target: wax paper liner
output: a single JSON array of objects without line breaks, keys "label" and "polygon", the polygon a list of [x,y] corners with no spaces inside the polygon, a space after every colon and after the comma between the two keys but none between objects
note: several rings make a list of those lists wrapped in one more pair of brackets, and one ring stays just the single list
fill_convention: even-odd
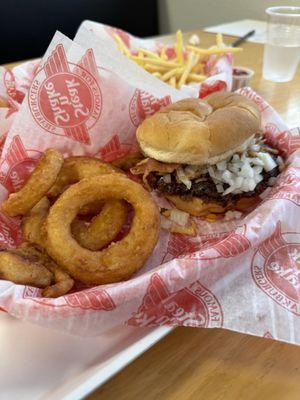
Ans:
[{"label": "wax paper liner", "polygon": [[[112,56],[119,60],[126,56],[120,55],[114,36],[118,35],[133,54],[142,48],[155,52],[159,51],[163,45],[159,40],[153,39],[144,39],[136,37],[127,32],[120,29],[92,21],[86,20],[80,26],[74,39],[78,43],[84,46],[88,43],[94,48],[99,46],[99,50],[106,51]],[[198,84],[184,85],[181,89],[188,95],[192,97],[203,97],[211,92],[215,90],[226,89],[230,91],[232,86],[232,54],[227,54],[221,57],[212,56],[208,57],[206,61],[205,72],[209,77],[204,84]],[[167,55],[172,58],[175,54],[173,46],[167,44]],[[93,36],[87,34],[92,32]]]},{"label": "wax paper liner", "polygon": [[[145,266],[129,281],[81,290],[56,299],[43,299],[38,289],[0,280],[0,307],[18,318],[78,335],[96,335],[115,326],[125,324],[137,326],[180,325],[198,327],[220,327],[294,343],[300,343],[299,324],[299,279],[300,233],[299,204],[300,200],[299,129],[289,130],[275,112],[259,95],[247,87],[240,92],[251,98],[259,105],[263,117],[262,126],[269,141],[279,148],[289,165],[257,208],[239,220],[211,223],[197,218],[198,234],[196,238],[161,231],[158,244]],[[55,147],[67,155],[92,155],[110,161],[135,149],[135,130],[138,123],[161,106],[182,97],[183,93],[155,80],[151,91],[143,90],[150,85],[147,76],[123,79],[121,74],[110,70],[107,60],[97,47],[93,49],[75,43],[58,33],[54,38],[42,61],[40,69],[34,79],[6,139],[0,163],[1,201],[6,197],[8,192],[21,187],[37,159],[46,148]],[[21,241],[18,218],[12,219],[0,214],[0,241],[2,247],[17,245]],[[121,59],[123,70],[127,69],[129,60]]]},{"label": "wax paper liner", "polygon": [[10,70],[0,66],[0,105],[2,106],[0,109],[0,155],[6,138],[7,133],[12,125],[15,115],[19,108],[26,94],[34,76],[40,60],[33,60],[21,64]]},{"label": "wax paper liner", "polygon": [[[153,84],[157,79],[139,67],[133,62],[126,62],[126,68],[121,71],[120,67],[124,62],[124,57],[117,49],[116,44],[113,38],[113,34],[118,34],[133,52],[142,47],[156,52],[161,46],[160,42],[150,39],[141,39],[133,36],[123,30],[91,21],[84,21],[79,28],[74,40],[81,44],[90,43],[88,45],[99,50],[98,58],[106,51],[106,55],[105,59],[111,71],[121,74],[123,79],[129,79],[129,83],[135,85],[135,80],[138,75],[141,80],[146,74],[146,89],[151,91]],[[11,69],[0,67],[0,106],[6,105],[6,108],[0,108],[0,155],[8,131],[13,122],[16,113],[19,109],[31,83],[40,63],[40,59],[35,59],[21,64]],[[181,91],[185,93],[185,97],[203,97],[213,91],[223,89],[230,90],[232,85],[232,59],[231,55],[226,55],[218,59],[213,56],[207,59],[206,68],[206,72],[209,77],[204,84],[198,84],[186,85],[182,87]]]}]

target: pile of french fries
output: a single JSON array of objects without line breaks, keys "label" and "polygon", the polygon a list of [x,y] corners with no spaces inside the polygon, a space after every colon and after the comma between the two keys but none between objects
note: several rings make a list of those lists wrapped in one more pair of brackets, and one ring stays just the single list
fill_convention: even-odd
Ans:
[{"label": "pile of french fries", "polygon": [[119,35],[115,34],[114,37],[120,52],[138,64],[156,77],[169,84],[173,87],[179,89],[184,85],[194,83],[200,83],[208,77],[204,74],[205,60],[209,55],[222,55],[226,53],[233,53],[241,51],[243,49],[229,47],[224,44],[222,34],[218,33],[216,39],[216,45],[206,49],[191,45],[184,46],[182,33],[179,29],[176,34],[176,42],[173,46],[175,56],[170,59],[167,55],[167,46],[162,46],[158,52],[153,52],[146,49],[140,48],[133,54],[123,41]]}]

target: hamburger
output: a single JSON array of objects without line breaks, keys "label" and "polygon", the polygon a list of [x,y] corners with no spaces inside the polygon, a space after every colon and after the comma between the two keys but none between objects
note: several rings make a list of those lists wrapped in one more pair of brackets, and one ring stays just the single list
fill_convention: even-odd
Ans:
[{"label": "hamburger", "polygon": [[137,130],[136,137],[142,152],[146,158],[131,169],[132,174],[142,174],[145,185],[165,197],[179,209],[195,216],[204,216],[211,213],[223,213],[230,209],[242,211],[257,203],[260,194],[269,186],[273,185],[276,177],[283,167],[283,161],[277,150],[267,145],[261,130],[261,116],[260,111],[254,102],[238,93],[217,92],[208,96],[203,100],[192,98],[181,100],[165,107],[143,121]]}]

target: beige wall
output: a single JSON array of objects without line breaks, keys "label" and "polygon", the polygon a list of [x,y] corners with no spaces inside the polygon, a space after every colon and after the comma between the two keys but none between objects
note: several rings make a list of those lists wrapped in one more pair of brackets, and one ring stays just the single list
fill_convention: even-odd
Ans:
[{"label": "beige wall", "polygon": [[180,28],[181,29],[187,31],[195,28],[199,28],[242,19],[258,19],[262,20],[265,18],[264,11],[267,7],[277,5],[294,5],[300,6],[300,0],[283,0],[279,1],[263,0],[176,0],[158,0],[159,5],[160,23],[160,33],[166,33],[173,32]]}]

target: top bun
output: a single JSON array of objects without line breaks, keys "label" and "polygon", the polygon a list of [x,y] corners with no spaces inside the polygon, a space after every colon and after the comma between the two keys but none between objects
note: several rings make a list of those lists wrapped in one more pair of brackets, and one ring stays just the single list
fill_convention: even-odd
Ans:
[{"label": "top bun", "polygon": [[200,165],[205,164],[214,164],[246,148],[254,135],[260,131],[260,111],[254,102],[239,94],[224,92],[217,92],[208,96],[203,100],[192,98],[181,100],[162,108],[153,115],[144,120],[137,130],[137,139],[143,153],[147,156],[163,162]]}]

